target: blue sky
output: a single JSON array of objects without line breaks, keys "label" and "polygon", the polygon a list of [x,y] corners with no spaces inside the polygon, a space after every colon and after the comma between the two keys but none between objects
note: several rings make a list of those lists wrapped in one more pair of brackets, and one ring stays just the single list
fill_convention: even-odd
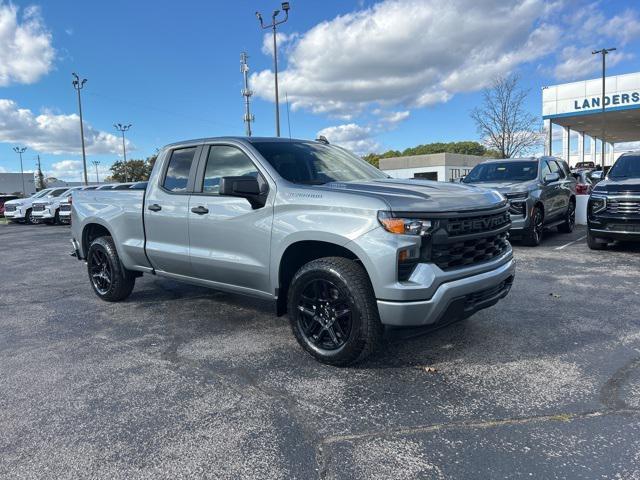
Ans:
[{"label": "blue sky", "polygon": [[[433,141],[479,140],[468,112],[480,102],[480,90],[499,74],[519,73],[524,87],[531,89],[527,107],[539,114],[541,86],[598,76],[599,62],[590,49],[615,46],[620,50],[610,57],[610,74],[640,71],[640,7],[636,1],[455,0],[448,2],[434,0],[330,1],[292,0],[289,21],[280,27],[281,98],[286,90],[291,102],[291,130],[294,137],[313,138],[320,132],[359,153],[397,149]],[[272,56],[253,12],[259,9],[267,20],[280,2],[243,0],[235,2],[205,1],[164,2],[148,1],[73,2],[65,0],[0,2],[0,172],[20,169],[13,145],[26,145],[25,170],[34,168],[34,155],[41,154],[44,172],[70,180],[79,180],[81,168],[76,96],[71,84],[72,70],[89,79],[82,93],[88,145],[88,160],[100,160],[102,174],[121,153],[113,122],[130,123],[128,158],[144,158],[165,144],[186,138],[244,134],[239,53],[247,50],[252,74],[254,135],[274,135],[272,92]],[[286,106],[282,103],[282,133],[287,134]]]}]

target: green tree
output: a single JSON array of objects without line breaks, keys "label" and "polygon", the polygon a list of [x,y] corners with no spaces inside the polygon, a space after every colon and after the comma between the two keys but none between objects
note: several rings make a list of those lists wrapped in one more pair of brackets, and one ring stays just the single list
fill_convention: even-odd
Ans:
[{"label": "green tree", "polygon": [[112,175],[109,177],[111,181],[119,182],[134,181],[143,181],[148,179],[149,175],[149,170],[147,162],[144,160],[140,160],[132,159],[125,162],[121,161],[116,161],[110,168]]}]

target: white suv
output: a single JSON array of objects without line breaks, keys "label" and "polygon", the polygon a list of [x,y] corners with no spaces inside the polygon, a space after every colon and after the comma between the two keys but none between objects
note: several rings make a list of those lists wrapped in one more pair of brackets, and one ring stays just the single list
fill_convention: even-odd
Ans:
[{"label": "white suv", "polygon": [[30,197],[12,200],[5,203],[5,218],[13,222],[18,222],[22,221],[28,224],[36,222],[32,215],[32,203],[38,199],[43,198],[55,189],[49,188],[40,191]]},{"label": "white suv", "polygon": [[42,222],[51,224],[55,224],[59,223],[59,210],[62,199],[70,195],[74,191],[83,188],[79,186],[70,188],[66,187],[54,189],[47,195],[36,200],[32,204],[32,216],[36,223]]}]

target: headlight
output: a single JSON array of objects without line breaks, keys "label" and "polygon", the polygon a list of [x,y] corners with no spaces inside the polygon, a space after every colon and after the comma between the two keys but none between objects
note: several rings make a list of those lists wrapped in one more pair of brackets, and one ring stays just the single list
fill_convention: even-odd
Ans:
[{"label": "headlight", "polygon": [[592,195],[589,200],[589,210],[591,214],[595,214],[605,210],[607,205],[607,197],[596,196]]},{"label": "headlight", "polygon": [[395,217],[391,212],[381,211],[378,214],[378,219],[383,228],[388,232],[397,234],[418,235],[424,236],[429,233],[433,226],[433,222],[430,220]]},{"label": "headlight", "polygon": [[523,201],[527,199],[529,194],[528,192],[518,192],[514,193],[508,193],[504,194],[508,201]]}]

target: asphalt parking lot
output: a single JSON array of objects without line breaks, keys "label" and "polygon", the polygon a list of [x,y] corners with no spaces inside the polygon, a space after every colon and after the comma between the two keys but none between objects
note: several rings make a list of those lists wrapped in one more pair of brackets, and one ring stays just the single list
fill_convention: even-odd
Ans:
[{"label": "asphalt parking lot", "polygon": [[539,248],[515,247],[518,274],[512,292],[503,302],[465,321],[434,332],[390,331],[383,352],[358,368],[339,369],[318,364],[298,347],[284,318],[275,318],[269,304],[147,276],[138,280],[134,294],[122,304],[101,303],[90,289],[84,265],[69,256],[68,227],[0,225],[1,264],[0,313],[0,478],[386,478],[640,478],[640,247],[620,246],[604,252],[592,252],[586,247],[583,228],[570,235],[550,234]]}]

